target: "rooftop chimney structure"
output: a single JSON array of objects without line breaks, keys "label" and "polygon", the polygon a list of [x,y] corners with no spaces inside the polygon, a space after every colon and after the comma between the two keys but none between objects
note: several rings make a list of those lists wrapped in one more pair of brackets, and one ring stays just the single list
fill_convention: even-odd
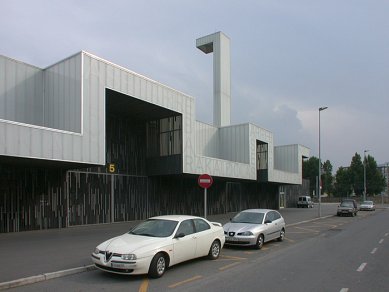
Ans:
[{"label": "rooftop chimney structure", "polygon": [[196,39],[196,47],[206,54],[213,52],[213,89],[214,93],[213,110],[213,123],[215,127],[229,126],[231,121],[230,117],[231,115],[231,76],[230,53],[230,40],[222,31]]}]

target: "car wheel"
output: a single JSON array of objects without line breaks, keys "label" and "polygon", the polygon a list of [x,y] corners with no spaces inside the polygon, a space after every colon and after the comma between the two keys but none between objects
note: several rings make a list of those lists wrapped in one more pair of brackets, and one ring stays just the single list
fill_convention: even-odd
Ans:
[{"label": "car wheel", "polygon": [[162,276],[165,272],[167,267],[167,263],[165,255],[161,254],[163,253],[159,253],[155,255],[152,260],[149,269],[149,273],[148,273],[151,278],[158,278]]},{"label": "car wheel", "polygon": [[258,236],[255,247],[257,249],[261,249],[263,245],[264,241],[264,236],[262,234],[258,235]]},{"label": "car wheel", "polygon": [[208,258],[212,260],[216,260],[219,256],[220,255],[221,247],[220,242],[218,240],[214,240],[212,243],[209,251]]},{"label": "car wheel", "polygon": [[279,235],[278,241],[282,242],[284,239],[285,235],[285,231],[283,228],[280,232],[280,237]]}]

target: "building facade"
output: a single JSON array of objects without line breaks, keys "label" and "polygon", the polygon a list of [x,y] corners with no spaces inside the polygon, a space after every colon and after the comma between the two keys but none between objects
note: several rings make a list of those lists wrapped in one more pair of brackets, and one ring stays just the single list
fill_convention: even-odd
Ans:
[{"label": "building facade", "polygon": [[299,145],[274,146],[272,133],[251,123],[230,125],[230,79],[229,38],[220,32],[196,40],[197,47],[207,53],[214,52],[214,109],[214,125],[195,121],[195,98],[84,51],[43,69],[0,55],[0,232],[9,232],[143,219],[155,215],[177,213],[202,215],[204,205],[201,188],[197,185],[197,177],[205,172],[214,178],[214,184],[208,191],[208,214],[231,212],[250,207],[278,208],[283,200],[280,188],[285,185],[300,185],[302,181],[302,160],[309,155],[309,148]]}]

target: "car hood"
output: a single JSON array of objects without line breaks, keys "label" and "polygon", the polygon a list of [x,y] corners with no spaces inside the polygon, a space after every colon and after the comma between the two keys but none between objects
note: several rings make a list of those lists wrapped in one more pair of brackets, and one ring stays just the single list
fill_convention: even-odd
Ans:
[{"label": "car hood", "polygon": [[258,224],[240,223],[236,223],[228,222],[230,223],[226,223],[223,227],[224,231],[229,232],[234,232],[238,233],[246,231],[260,230],[259,229],[263,228],[264,225],[262,224]]},{"label": "car hood", "polygon": [[110,239],[102,243],[97,247],[99,250],[108,251],[116,253],[123,254],[133,253],[141,249],[156,248],[166,242],[167,238],[152,237],[144,236],[129,234],[123,234],[123,235]]}]

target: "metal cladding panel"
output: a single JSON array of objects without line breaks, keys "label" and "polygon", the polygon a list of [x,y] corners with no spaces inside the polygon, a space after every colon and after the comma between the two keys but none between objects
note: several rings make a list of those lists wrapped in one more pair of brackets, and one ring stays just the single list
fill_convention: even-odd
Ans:
[{"label": "metal cladding panel", "polygon": [[278,146],[274,147],[274,169],[290,172],[298,172],[299,168],[299,160],[298,153],[298,145],[285,145],[281,146]]},{"label": "metal cladding panel", "polygon": [[196,121],[195,126],[196,124],[196,153],[199,155],[217,158],[221,158],[218,156],[219,148],[220,150],[219,143],[218,128],[207,124]]},{"label": "metal cladding panel", "polygon": [[45,87],[44,115],[45,117],[44,126],[67,131],[81,133],[81,110],[82,106],[81,95],[81,54],[79,54],[74,56],[45,69]]},{"label": "metal cladding panel", "polygon": [[[189,163],[194,155],[194,125],[194,99],[191,97],[131,71],[85,52],[84,53],[84,107],[89,108],[89,112],[84,112],[84,135],[91,131],[91,141],[90,146],[96,149],[89,149],[89,153],[101,152],[105,153],[104,143],[105,139],[105,92],[107,88],[124,94],[129,96],[129,98],[134,98],[160,106],[182,114],[183,118],[183,164],[187,155]],[[88,155],[84,151],[83,156]]]},{"label": "metal cladding panel", "polygon": [[0,56],[0,119],[23,123],[32,124],[42,126],[43,124],[43,74],[42,69],[2,56]]},{"label": "metal cladding panel", "polygon": [[250,160],[249,157],[249,141],[249,124],[242,124],[240,125],[224,127],[220,128],[220,153],[219,157],[223,159],[230,160],[235,162],[246,163],[248,164]]},{"label": "metal cladding panel", "polygon": [[[0,155],[43,159],[94,164],[105,164],[105,151],[96,153],[95,149],[105,144],[104,138],[97,142],[90,136],[99,132],[98,125],[93,125],[91,131],[89,111],[95,111],[97,99],[91,103],[87,100],[83,105],[81,91],[83,83],[81,79],[82,63],[82,52],[56,64],[42,71],[43,77],[45,81],[45,91],[34,91],[40,93],[42,101],[39,105],[42,110],[40,116],[44,118],[44,123],[22,123],[18,121],[0,120],[0,134],[3,138],[4,143],[0,143]],[[42,81],[38,78],[32,88],[37,89]],[[83,125],[82,110],[88,115]],[[25,92],[17,88],[15,92]],[[7,71],[7,75],[14,71]],[[25,86],[22,81],[20,86]],[[92,124],[96,122],[92,120]]]}]

